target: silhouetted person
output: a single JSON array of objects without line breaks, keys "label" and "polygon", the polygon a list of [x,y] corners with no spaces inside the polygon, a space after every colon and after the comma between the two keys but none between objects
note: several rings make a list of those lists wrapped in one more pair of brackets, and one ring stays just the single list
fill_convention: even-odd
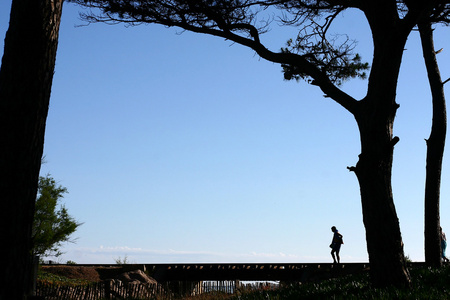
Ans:
[{"label": "silhouetted person", "polygon": [[442,227],[440,227],[440,234],[441,244],[442,258],[444,262],[449,262],[449,260],[446,256],[446,249],[447,245],[445,233],[442,231]]},{"label": "silhouetted person", "polygon": [[334,225],[332,228],[331,226],[331,231],[334,233],[332,241],[330,245],[331,250],[331,254],[334,261],[334,263],[340,263],[340,258],[339,254],[341,246],[343,243],[343,235],[341,235],[338,231]]}]

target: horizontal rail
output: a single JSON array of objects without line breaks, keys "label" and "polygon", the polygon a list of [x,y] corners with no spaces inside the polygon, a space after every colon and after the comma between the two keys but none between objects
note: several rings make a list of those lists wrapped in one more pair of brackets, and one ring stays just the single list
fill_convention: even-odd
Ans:
[{"label": "horizontal rail", "polygon": [[[122,267],[127,270],[134,270],[139,269],[148,272],[153,278],[159,282],[174,281],[213,281],[230,280],[253,281],[306,281],[327,278],[366,271],[370,268],[370,263],[343,263],[339,264],[325,263],[184,263],[159,263],[157,264],[134,264],[120,265],[114,264],[110,265],[98,264],[78,264],[75,266],[104,267]],[[422,265],[425,263],[409,263],[413,267]]]},{"label": "horizontal rail", "polygon": [[165,281],[178,280],[246,280],[250,281],[255,280],[272,280],[276,281],[280,280],[305,281],[314,274],[336,272],[340,271],[347,273],[351,273],[364,270],[369,266],[364,263],[340,264],[316,264],[312,263],[306,264],[275,264],[265,263],[263,264],[146,264],[145,267],[152,275],[157,280]]}]

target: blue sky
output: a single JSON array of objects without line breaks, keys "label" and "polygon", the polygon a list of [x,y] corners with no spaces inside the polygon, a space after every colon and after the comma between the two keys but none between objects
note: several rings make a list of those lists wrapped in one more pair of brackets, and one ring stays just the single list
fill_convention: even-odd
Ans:
[{"label": "blue sky", "polygon": [[[78,18],[79,7],[65,2],[45,142],[46,163],[42,167],[42,174],[49,173],[69,191],[63,201],[72,216],[84,223],[74,235],[77,243],[64,245],[61,263],[70,260],[80,263],[112,263],[120,257],[136,263],[181,262],[332,262],[328,246],[332,236],[330,227],[335,225],[345,237],[340,259],[344,262],[368,261],[357,177],[346,168],[356,164],[360,148],[357,126],[352,116],[314,87],[305,82],[284,82],[280,66],[260,59],[253,51],[219,38],[151,25],[127,28],[122,25],[95,24],[86,26]],[[400,105],[393,133],[401,138],[394,151],[393,192],[405,246],[405,254],[415,261],[423,261],[423,208],[426,146],[424,139],[428,138],[431,124],[431,100],[417,32],[413,32],[407,44],[400,76],[397,101]],[[357,51],[370,63],[372,52],[368,27],[361,15],[347,11],[334,29],[338,33],[347,33],[359,42]],[[450,232],[449,205],[450,191],[448,187],[450,172],[447,149],[444,160],[441,197],[441,225]],[[437,28],[435,46],[444,49],[438,56],[443,79],[450,77],[450,42],[444,38],[444,29]],[[275,26],[263,39],[272,50],[278,50],[294,32]],[[3,38],[8,25],[11,0],[0,1],[1,54],[3,54]],[[359,79],[345,83],[343,89],[359,100],[364,96],[367,83]]]}]

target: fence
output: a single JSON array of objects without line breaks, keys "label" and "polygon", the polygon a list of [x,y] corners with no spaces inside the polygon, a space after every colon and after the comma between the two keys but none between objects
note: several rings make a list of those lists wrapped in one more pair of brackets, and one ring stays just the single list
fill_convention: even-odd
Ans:
[{"label": "fence", "polygon": [[222,292],[230,294],[236,293],[237,290],[243,291],[256,290],[261,290],[274,289],[279,287],[279,282],[256,281],[258,282],[252,281],[241,282],[238,280],[231,281],[227,280],[225,281],[206,281],[201,283],[201,289],[198,293],[218,292]]},{"label": "fence", "polygon": [[96,283],[87,285],[71,286],[61,286],[56,284],[42,283],[37,282],[35,296],[41,297],[47,300],[59,299],[72,300],[89,300],[112,299],[171,299],[173,298],[171,294],[167,292],[161,284],[145,284],[141,283],[137,284],[125,284],[120,281],[110,280],[112,281]]},{"label": "fence", "polygon": [[279,285],[275,283],[263,282],[242,284],[238,280],[234,281],[202,281],[198,282],[184,281],[173,281],[162,284],[147,284],[141,283],[137,284],[133,283],[126,284],[118,280],[111,280],[111,281],[75,286],[62,286],[48,283],[38,282],[36,286],[36,291],[35,295],[43,298],[49,300],[63,299],[68,300],[89,300],[112,299],[148,299],[167,300],[181,298],[188,295],[191,296],[198,295],[203,293],[222,292],[231,294],[235,293],[237,289],[245,290],[274,288]]}]

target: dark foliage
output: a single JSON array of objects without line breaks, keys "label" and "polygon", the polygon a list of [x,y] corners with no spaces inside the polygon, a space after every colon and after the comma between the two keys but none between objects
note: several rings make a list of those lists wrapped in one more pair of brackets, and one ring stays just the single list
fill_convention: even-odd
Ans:
[{"label": "dark foliage", "polygon": [[57,184],[53,178],[48,175],[39,178],[38,195],[36,201],[35,213],[32,236],[33,242],[33,254],[39,256],[58,256],[62,254],[60,250],[61,245],[65,242],[70,242],[74,240],[69,237],[82,223],[77,222],[74,218],[69,215],[65,206],[59,203],[65,193],[67,193],[67,189]]}]

